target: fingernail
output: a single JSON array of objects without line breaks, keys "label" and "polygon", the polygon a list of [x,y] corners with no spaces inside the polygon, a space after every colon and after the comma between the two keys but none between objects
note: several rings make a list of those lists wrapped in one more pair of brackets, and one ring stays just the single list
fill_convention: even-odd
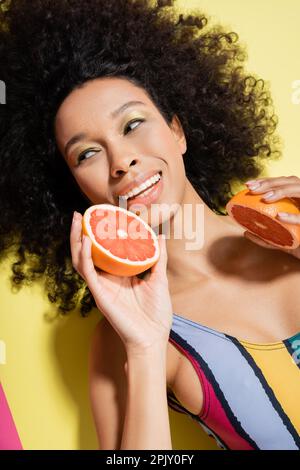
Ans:
[{"label": "fingernail", "polygon": [[263,197],[264,199],[268,199],[274,196],[274,191],[269,191],[271,192],[267,192]]},{"label": "fingernail", "polygon": [[73,216],[73,220],[78,220],[79,218],[79,213],[76,211],[74,211]]},{"label": "fingernail", "polygon": [[258,186],[262,183],[259,181],[251,180],[253,181],[249,181],[245,183],[249,186]]},{"label": "fingernail", "polygon": [[258,187],[259,189],[260,183],[255,183],[253,184],[249,184],[248,186],[250,190],[256,190]]},{"label": "fingernail", "polygon": [[278,212],[278,216],[283,217],[287,217],[291,214],[284,212]]}]

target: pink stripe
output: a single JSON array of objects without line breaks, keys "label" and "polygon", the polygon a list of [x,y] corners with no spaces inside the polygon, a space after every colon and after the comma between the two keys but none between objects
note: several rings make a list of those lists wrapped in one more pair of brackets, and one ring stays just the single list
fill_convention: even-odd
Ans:
[{"label": "pink stripe", "polygon": [[214,391],[213,387],[206,377],[198,362],[191,354],[170,338],[169,340],[181,351],[183,352],[193,365],[201,382],[204,398],[204,405],[199,417],[207,426],[219,436],[229,449],[234,450],[254,450],[252,446],[242,437],[237,433],[226,414],[226,413]]},{"label": "pink stripe", "polygon": [[0,382],[0,450],[22,450],[22,445],[17,432],[12,415],[10,411],[8,403],[5,396],[4,391]]}]

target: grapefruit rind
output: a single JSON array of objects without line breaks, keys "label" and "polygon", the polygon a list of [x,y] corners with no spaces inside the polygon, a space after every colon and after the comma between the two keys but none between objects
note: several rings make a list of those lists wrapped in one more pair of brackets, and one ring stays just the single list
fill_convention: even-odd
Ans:
[{"label": "grapefruit rind", "polygon": [[[94,265],[100,269],[114,275],[121,276],[132,276],[143,272],[150,268],[158,261],[160,254],[159,243],[155,232],[145,221],[135,214],[123,208],[108,204],[98,204],[89,207],[85,212],[82,219],[82,233],[89,236],[92,242],[91,253]],[[112,211],[116,212],[121,211],[129,216],[138,220],[146,229],[151,235],[151,239],[154,245],[154,256],[143,261],[143,260],[134,261],[116,256],[102,245],[98,243],[92,230],[90,224],[91,213],[98,209]]]},{"label": "grapefruit rind", "polygon": [[[263,201],[263,194],[255,195],[247,189],[241,191],[231,198],[229,202],[227,203],[226,208],[228,215],[237,223],[248,230],[250,232],[279,248],[292,249],[299,247],[300,243],[300,224],[299,226],[293,223],[283,222],[279,219],[277,217],[278,212],[285,212],[293,214],[300,215],[300,210],[293,202],[291,199],[286,197],[272,203]],[[242,223],[238,220],[233,213],[234,208],[238,207],[249,208],[272,219],[291,235],[292,243],[288,245],[277,243],[269,238],[263,236]]]}]

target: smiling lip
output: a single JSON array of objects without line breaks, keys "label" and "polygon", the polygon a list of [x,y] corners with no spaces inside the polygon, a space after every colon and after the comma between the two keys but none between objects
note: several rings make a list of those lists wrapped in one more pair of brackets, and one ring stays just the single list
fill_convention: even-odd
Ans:
[{"label": "smiling lip", "polygon": [[142,194],[132,198],[127,199],[128,206],[128,210],[130,207],[132,210],[132,206],[144,205],[147,206],[156,201],[160,195],[163,189],[163,177],[161,176],[160,180],[152,186],[152,187],[149,193],[145,196]]},{"label": "smiling lip", "polygon": [[118,198],[118,196],[122,196],[129,192],[132,189],[139,186],[140,185],[148,179],[157,174],[157,173],[162,174],[161,170],[150,170],[152,171],[145,172],[140,174],[129,183],[123,187],[121,191],[116,194]]}]

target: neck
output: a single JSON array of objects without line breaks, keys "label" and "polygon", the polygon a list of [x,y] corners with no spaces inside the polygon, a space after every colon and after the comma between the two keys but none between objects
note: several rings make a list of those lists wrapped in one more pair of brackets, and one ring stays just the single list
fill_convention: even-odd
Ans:
[{"label": "neck", "polygon": [[218,215],[206,205],[190,183],[186,178],[186,185],[183,199],[179,209],[171,220],[169,233],[166,233],[166,238],[168,257],[167,273],[169,281],[170,292],[175,291],[193,282],[210,278],[214,272],[213,266],[210,260],[209,252],[212,244],[221,237],[228,234],[239,233],[239,228],[226,216]]}]

